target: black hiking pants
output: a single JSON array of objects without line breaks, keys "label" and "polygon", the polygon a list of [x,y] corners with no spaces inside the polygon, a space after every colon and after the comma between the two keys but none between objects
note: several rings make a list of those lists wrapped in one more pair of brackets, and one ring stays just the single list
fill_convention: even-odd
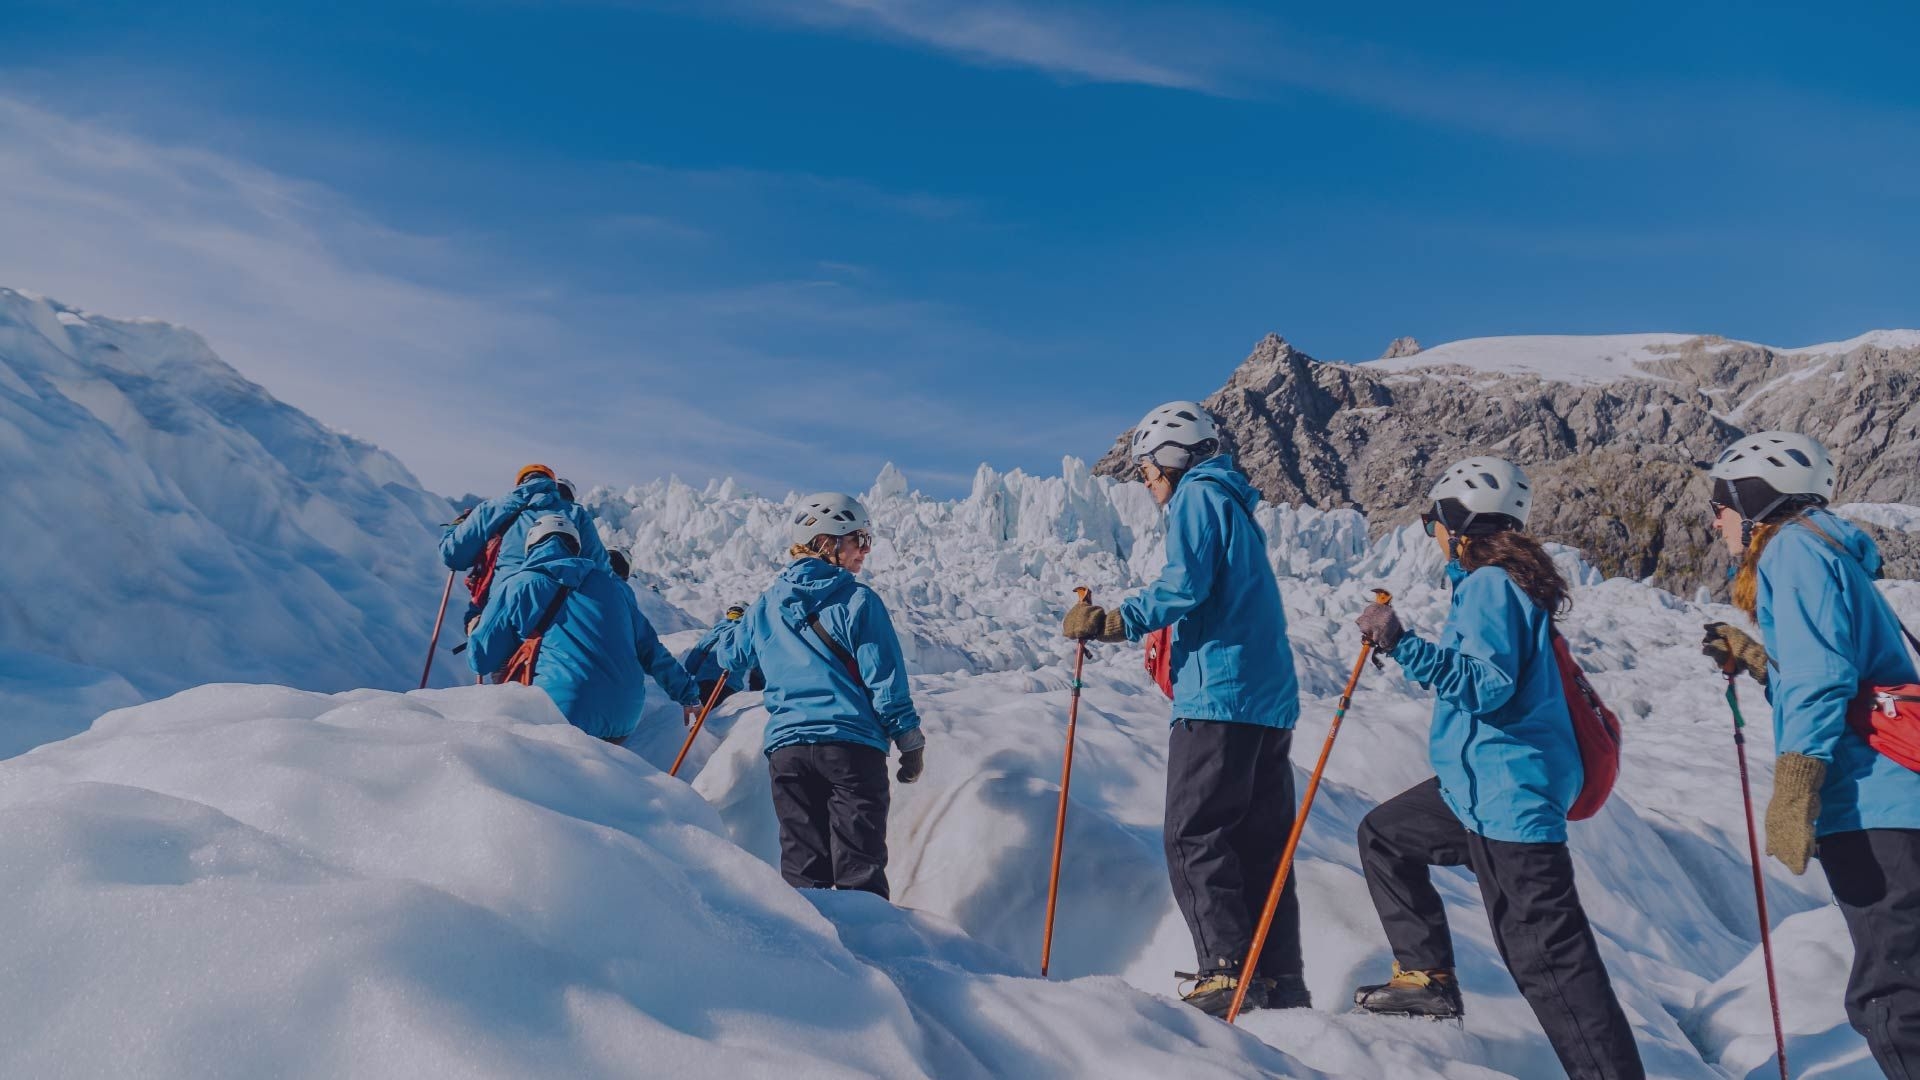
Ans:
[{"label": "black hiking pants", "polygon": [[1892,1080],[1920,1080],[1920,829],[1867,829],[1823,836],[1819,841],[1819,859],[1849,930],[1855,952],[1845,1002],[1849,1022],[1867,1041],[1879,1068]]},{"label": "black hiking pants", "polygon": [[[1173,894],[1192,935],[1200,972],[1238,971],[1245,960],[1296,812],[1290,751],[1292,731],[1241,723],[1185,719],[1174,722],[1169,739],[1164,845]],[[1302,972],[1297,889],[1289,877],[1256,971],[1259,976],[1298,981]]]},{"label": "black hiking pants", "polygon": [[1430,866],[1470,866],[1478,881],[1498,952],[1542,1026],[1569,1077],[1579,1080],[1638,1080],[1645,1075],[1630,1026],[1614,994],[1592,930],[1578,899],[1570,853],[1565,843],[1518,843],[1490,839],[1467,830],[1442,799],[1436,777],[1378,806],[1363,819],[1358,831],[1361,861],[1372,898],[1397,962],[1406,970],[1453,969],[1455,958],[1442,899],[1430,881]]},{"label": "black hiking pants", "polygon": [[890,796],[887,753],[871,747],[843,742],[791,745],[776,750],[768,757],[774,808],[780,828],[782,878],[795,887],[865,890],[888,899],[886,830]]}]

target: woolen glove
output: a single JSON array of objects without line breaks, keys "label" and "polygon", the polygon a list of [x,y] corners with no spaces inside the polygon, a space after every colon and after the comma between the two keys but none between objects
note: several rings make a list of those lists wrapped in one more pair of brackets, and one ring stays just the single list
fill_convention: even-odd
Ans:
[{"label": "woolen glove", "polygon": [[1722,671],[1744,670],[1764,687],[1768,682],[1768,655],[1763,645],[1739,629],[1728,624],[1713,622],[1704,625],[1705,635],[1702,645],[1702,653],[1712,659]]},{"label": "woolen glove", "polygon": [[1779,756],[1775,766],[1773,791],[1765,814],[1766,852],[1778,859],[1796,875],[1803,875],[1815,846],[1815,826],[1821,806],[1820,793],[1826,773],[1826,763],[1802,754],[1789,752]]},{"label": "woolen glove", "polygon": [[1070,639],[1083,641],[1096,640],[1101,642],[1114,643],[1126,640],[1124,623],[1119,611],[1108,611],[1084,601],[1070,608],[1063,621],[1063,635]]},{"label": "woolen glove", "polygon": [[1365,639],[1371,642],[1378,651],[1390,654],[1407,632],[1390,604],[1376,602],[1369,605],[1355,621]]},{"label": "woolen glove", "polygon": [[918,727],[900,734],[894,741],[897,748],[901,751],[900,765],[895,778],[902,783],[912,783],[918,780],[924,770],[924,749],[926,741],[924,734]]}]

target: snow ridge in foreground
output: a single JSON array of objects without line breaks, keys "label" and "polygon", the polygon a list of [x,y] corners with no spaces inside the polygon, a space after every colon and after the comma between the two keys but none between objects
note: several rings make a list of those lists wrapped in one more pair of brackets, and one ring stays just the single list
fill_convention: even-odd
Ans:
[{"label": "snow ridge in foreground", "polygon": [[0,859],[12,930],[0,944],[1,1074],[10,1076],[321,1077],[942,1076],[1317,1075],[1257,1040],[1110,978],[1061,986],[1022,977],[1008,958],[973,943],[939,917],[896,909],[866,894],[802,895],[725,839],[715,813],[682,783],[568,726],[540,692],[516,687],[329,696],[270,687],[212,685],[103,717],[91,732],[0,764]]}]

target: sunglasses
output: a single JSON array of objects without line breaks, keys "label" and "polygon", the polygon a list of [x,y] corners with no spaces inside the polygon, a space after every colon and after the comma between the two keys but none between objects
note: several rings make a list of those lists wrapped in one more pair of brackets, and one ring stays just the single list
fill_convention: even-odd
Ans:
[{"label": "sunglasses", "polygon": [[873,546],[874,540],[872,534],[866,531],[860,531],[848,535],[844,538],[850,541],[858,548],[863,551],[870,551]]},{"label": "sunglasses", "polygon": [[1430,511],[1421,513],[1420,517],[1426,536],[1433,537],[1436,533],[1436,526],[1441,521],[1436,513]]}]

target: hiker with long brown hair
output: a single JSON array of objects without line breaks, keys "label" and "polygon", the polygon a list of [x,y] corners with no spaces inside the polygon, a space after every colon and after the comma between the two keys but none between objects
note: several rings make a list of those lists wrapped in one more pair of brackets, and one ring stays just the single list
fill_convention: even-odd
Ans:
[{"label": "hiker with long brown hair", "polygon": [[1870,536],[1826,509],[1835,487],[1835,471],[1825,448],[1806,435],[1766,431],[1735,441],[1711,470],[1713,524],[1737,563],[1732,598],[1758,629],[1760,641],[1725,623],[1708,624],[1703,651],[1725,671],[1745,670],[1765,687],[1772,706],[1776,762],[1766,818],[1766,850],[1798,875],[1817,856],[1847,925],[1856,951],[1844,1002],[1850,1022],[1864,1037],[1888,1077],[1920,1076],[1920,859],[1920,774],[1878,750],[1849,723],[1849,706],[1872,688],[1920,682],[1901,624],[1873,582],[1881,572],[1881,557]]},{"label": "hiker with long brown hair", "polygon": [[1475,456],[1450,467],[1432,491],[1423,523],[1447,558],[1446,575],[1453,588],[1449,618],[1437,642],[1407,630],[1389,604],[1371,604],[1357,621],[1366,640],[1401,664],[1407,676],[1436,692],[1428,752],[1437,775],[1371,810],[1359,827],[1360,856],[1370,893],[1393,951],[1395,972],[1389,982],[1357,989],[1354,1002],[1362,1011],[1459,1019],[1464,1008],[1444,905],[1430,878],[1431,866],[1469,866],[1478,881],[1499,952],[1571,1078],[1643,1078],[1638,1051],[1578,896],[1567,841],[1568,814],[1584,784],[1582,760],[1553,648],[1554,620],[1569,606],[1569,587],[1540,543],[1523,532],[1535,499],[1524,471],[1501,459]]}]

